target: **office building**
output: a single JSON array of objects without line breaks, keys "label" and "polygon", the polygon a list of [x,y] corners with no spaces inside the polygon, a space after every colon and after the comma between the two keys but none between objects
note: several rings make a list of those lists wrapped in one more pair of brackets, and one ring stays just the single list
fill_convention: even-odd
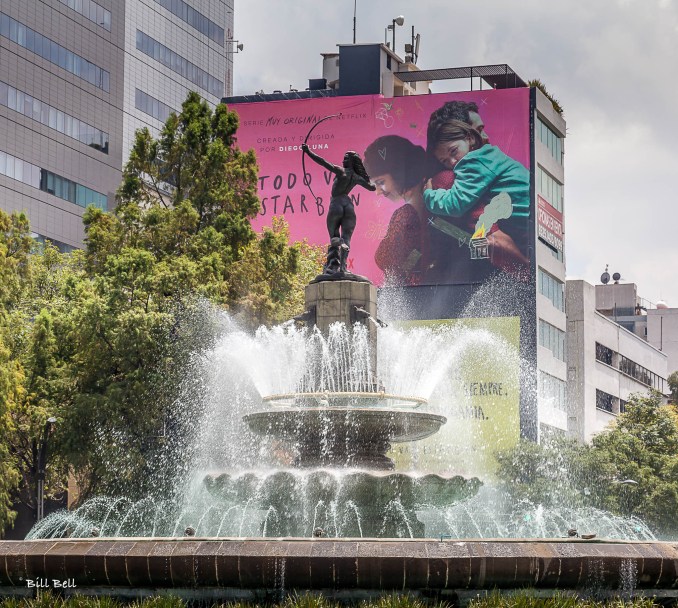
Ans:
[{"label": "office building", "polygon": [[137,128],[147,127],[156,135],[170,111],[178,110],[189,91],[195,90],[214,107],[232,88],[233,0],[36,0],[32,2],[0,1],[0,210],[27,212],[36,239],[49,239],[64,250],[83,246],[82,214],[89,204],[105,210],[113,208],[123,166],[126,161]]},{"label": "office building", "polygon": [[[626,404],[632,394],[646,394],[653,390],[665,394],[667,390],[666,379],[669,372],[669,355],[645,338],[645,330],[648,326],[648,320],[659,321],[661,314],[653,315],[636,295],[636,286],[632,284],[591,285],[583,280],[568,280],[566,286],[567,328],[567,359],[568,375],[567,390],[568,412],[568,433],[582,441],[588,441],[613,421],[617,415],[624,412]],[[665,337],[665,345],[675,344],[675,332],[672,343]]]}]

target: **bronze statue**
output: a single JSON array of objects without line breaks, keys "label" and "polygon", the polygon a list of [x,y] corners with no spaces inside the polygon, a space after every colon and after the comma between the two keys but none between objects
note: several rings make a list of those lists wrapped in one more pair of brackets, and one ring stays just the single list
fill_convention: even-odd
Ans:
[{"label": "bronze statue", "polygon": [[331,190],[331,198],[327,215],[327,226],[330,238],[326,263],[323,270],[323,274],[328,276],[346,273],[346,265],[350,248],[351,238],[356,225],[356,216],[353,202],[349,194],[355,185],[359,185],[370,191],[376,191],[376,186],[372,184],[359,155],[352,150],[345,153],[342,167],[330,163],[309,149],[308,145],[304,143],[301,148],[313,161],[335,174]]}]

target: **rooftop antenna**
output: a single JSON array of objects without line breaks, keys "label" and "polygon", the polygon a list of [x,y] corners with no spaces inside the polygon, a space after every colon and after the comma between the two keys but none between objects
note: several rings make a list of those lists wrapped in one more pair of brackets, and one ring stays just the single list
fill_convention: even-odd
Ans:
[{"label": "rooftop antenna", "polygon": [[354,6],[353,27],[353,44],[356,44],[356,14],[357,0],[354,0]]},{"label": "rooftop antenna", "polygon": [[411,43],[409,44],[405,44],[405,52],[409,54],[406,58],[407,62],[408,56],[412,63],[416,64],[418,59],[420,39],[420,34],[415,34],[415,30],[414,25],[412,26]]},{"label": "rooftop antenna", "polygon": [[605,270],[602,274],[600,279],[602,284],[605,285],[609,284],[610,279],[610,275],[608,271],[609,266],[610,265],[606,264]]}]

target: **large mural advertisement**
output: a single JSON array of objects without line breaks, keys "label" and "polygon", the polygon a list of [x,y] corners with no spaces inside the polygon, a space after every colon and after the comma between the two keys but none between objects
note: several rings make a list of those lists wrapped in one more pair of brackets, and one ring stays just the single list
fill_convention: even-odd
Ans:
[{"label": "large mural advertisement", "polygon": [[258,183],[263,208],[254,223],[257,229],[270,224],[274,216],[283,216],[290,226],[291,238],[325,246],[329,240],[326,224],[334,173],[307,157],[302,165],[302,144],[330,164],[341,166],[346,151],[358,152],[376,191],[355,187],[350,194],[357,218],[346,270],[369,277],[376,285],[418,285],[480,283],[499,270],[520,278],[529,276],[529,223],[534,220],[530,197],[530,147],[529,88],[518,88],[391,98],[367,96],[306,99],[231,105],[239,116],[238,145],[244,150],[255,149],[260,169]]}]

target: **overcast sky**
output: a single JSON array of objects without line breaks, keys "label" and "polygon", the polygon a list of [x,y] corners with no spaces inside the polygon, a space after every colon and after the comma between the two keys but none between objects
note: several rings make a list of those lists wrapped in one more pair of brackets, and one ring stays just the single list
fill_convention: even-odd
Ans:
[{"label": "overcast sky", "polygon": [[[678,308],[678,197],[678,0],[465,0],[357,0],[357,42],[384,42],[384,29],[398,14],[405,16],[405,25],[396,29],[396,52],[404,57],[403,46],[411,38],[411,25],[422,36],[418,64],[421,69],[507,63],[525,80],[539,78],[562,104],[568,129],[565,145],[565,241],[568,278],[582,278],[595,284],[607,264],[627,282],[637,283],[639,295],[655,303],[661,299]],[[235,36],[246,48],[235,56],[234,94],[307,88],[309,79],[323,76],[320,53],[337,51],[336,43],[352,43],[354,0],[237,0],[235,8]],[[433,91],[460,90],[443,81]]]}]

